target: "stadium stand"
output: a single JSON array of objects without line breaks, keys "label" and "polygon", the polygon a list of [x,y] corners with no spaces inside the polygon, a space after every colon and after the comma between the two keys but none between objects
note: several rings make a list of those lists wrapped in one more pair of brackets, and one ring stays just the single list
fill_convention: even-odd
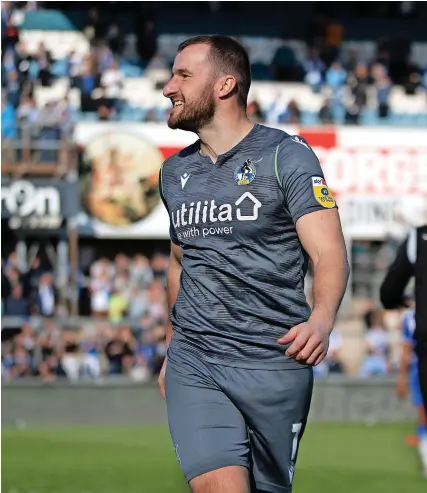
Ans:
[{"label": "stadium stand", "polygon": [[[118,43],[118,26],[112,25],[96,30],[89,25],[80,32],[69,17],[58,11],[42,10],[26,12],[8,11],[6,7],[1,10],[5,21],[15,25],[15,37],[4,36],[2,66],[4,98],[20,115],[23,95],[33,94],[37,110],[41,111],[48,104],[66,106],[76,120],[165,121],[170,104],[161,95],[161,87],[168,78],[176,48],[189,34],[161,34],[155,37],[153,23],[146,22],[144,42],[147,53],[145,62],[141,60],[136,33],[130,32]],[[327,28],[320,39],[312,43],[302,40],[244,36],[239,38],[251,55],[254,82],[249,101],[258,108],[258,120],[270,123],[298,122],[304,125],[316,125],[324,123],[375,125],[421,126],[427,124],[427,51],[425,43],[415,42],[410,46],[402,42],[400,66],[393,58],[395,44],[392,40],[376,42],[339,39],[331,56]],[[100,16],[94,8],[91,15]]]}]

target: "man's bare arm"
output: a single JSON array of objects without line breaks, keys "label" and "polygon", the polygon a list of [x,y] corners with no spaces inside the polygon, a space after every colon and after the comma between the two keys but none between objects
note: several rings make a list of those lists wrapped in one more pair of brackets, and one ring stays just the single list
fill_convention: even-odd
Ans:
[{"label": "man's bare arm", "polygon": [[[171,241],[171,247],[169,264],[167,272],[167,286],[166,290],[167,294],[167,300],[170,311],[174,304],[178,295],[180,284],[180,279],[182,268],[181,262],[182,258],[182,251],[180,247]],[[162,397],[165,398],[165,379],[167,364],[167,356],[166,356],[163,363],[158,379],[159,386]],[[168,323],[166,337],[166,348],[168,348],[173,334],[173,326],[169,318]]]},{"label": "man's bare arm", "polygon": [[339,215],[337,209],[318,211],[301,217],[297,222],[296,227],[300,242],[312,261],[314,268],[313,291],[313,309],[310,319],[332,330],[336,315],[345,292],[350,271],[347,257],[347,253],[342,231]]},{"label": "man's bare arm", "polygon": [[[180,279],[182,268],[181,262],[182,256],[182,251],[180,246],[172,242],[171,243],[170,258],[167,273],[167,285],[166,289],[167,295],[168,306],[170,310],[174,304],[178,295],[180,284]],[[173,333],[173,329],[170,319],[168,323],[166,338],[166,346],[168,347]]]},{"label": "man's bare arm", "polygon": [[301,217],[296,223],[296,227],[300,242],[312,261],[314,266],[313,295],[313,308],[312,313],[308,321],[290,329],[278,342],[282,344],[292,343],[285,353],[309,364],[318,364],[326,355],[328,348],[329,336],[332,331],[337,312],[345,292],[349,274],[349,268],[346,250],[339,217],[337,209],[314,212]]}]

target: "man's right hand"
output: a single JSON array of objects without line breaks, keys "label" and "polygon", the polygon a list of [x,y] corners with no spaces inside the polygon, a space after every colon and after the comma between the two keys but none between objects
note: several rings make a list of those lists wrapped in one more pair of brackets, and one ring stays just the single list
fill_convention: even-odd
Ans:
[{"label": "man's right hand", "polygon": [[165,357],[160,373],[158,378],[158,382],[160,390],[161,396],[162,394],[163,399],[165,399],[165,392],[164,383],[166,370],[167,362],[167,357]]}]

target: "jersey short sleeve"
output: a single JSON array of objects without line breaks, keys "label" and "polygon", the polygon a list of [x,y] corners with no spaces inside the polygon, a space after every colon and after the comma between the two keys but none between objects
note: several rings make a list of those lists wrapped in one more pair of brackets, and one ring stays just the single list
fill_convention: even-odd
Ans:
[{"label": "jersey short sleeve", "polygon": [[319,210],[337,208],[337,204],[330,191],[325,180],[318,158],[305,140],[297,136],[292,136],[284,140],[277,146],[275,157],[275,170],[277,179],[283,192],[286,204],[295,224],[299,218],[309,213]]},{"label": "jersey short sleeve", "polygon": [[[164,193],[163,169],[163,166],[160,170],[159,175],[159,188],[160,196],[165,207],[170,217],[170,213]],[[171,218],[170,219],[170,225],[169,230],[170,238],[172,242],[178,245],[180,244],[177,236],[176,231],[173,225]]]}]

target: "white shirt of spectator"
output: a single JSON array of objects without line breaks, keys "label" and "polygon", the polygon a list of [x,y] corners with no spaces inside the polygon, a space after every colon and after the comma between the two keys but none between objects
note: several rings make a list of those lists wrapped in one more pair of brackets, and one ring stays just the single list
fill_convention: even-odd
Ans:
[{"label": "white shirt of spectator", "polygon": [[110,284],[100,279],[93,279],[91,282],[91,291],[92,289],[91,298],[91,307],[92,311],[97,312],[103,312],[108,310],[110,289]]},{"label": "white shirt of spectator", "polygon": [[48,316],[53,315],[55,307],[55,299],[54,295],[53,290],[50,286],[41,286],[39,289],[39,293],[41,306],[41,310],[42,314]]},{"label": "white shirt of spectator", "polygon": [[124,77],[122,73],[118,70],[114,70],[108,69],[102,75],[101,80],[101,84],[105,89],[105,96],[108,98],[114,98],[112,99],[120,98],[122,84]]},{"label": "white shirt of spectator", "polygon": [[384,330],[380,328],[373,328],[368,331],[365,339],[369,346],[378,354],[384,355],[389,347],[390,343],[389,338],[389,334]]}]

